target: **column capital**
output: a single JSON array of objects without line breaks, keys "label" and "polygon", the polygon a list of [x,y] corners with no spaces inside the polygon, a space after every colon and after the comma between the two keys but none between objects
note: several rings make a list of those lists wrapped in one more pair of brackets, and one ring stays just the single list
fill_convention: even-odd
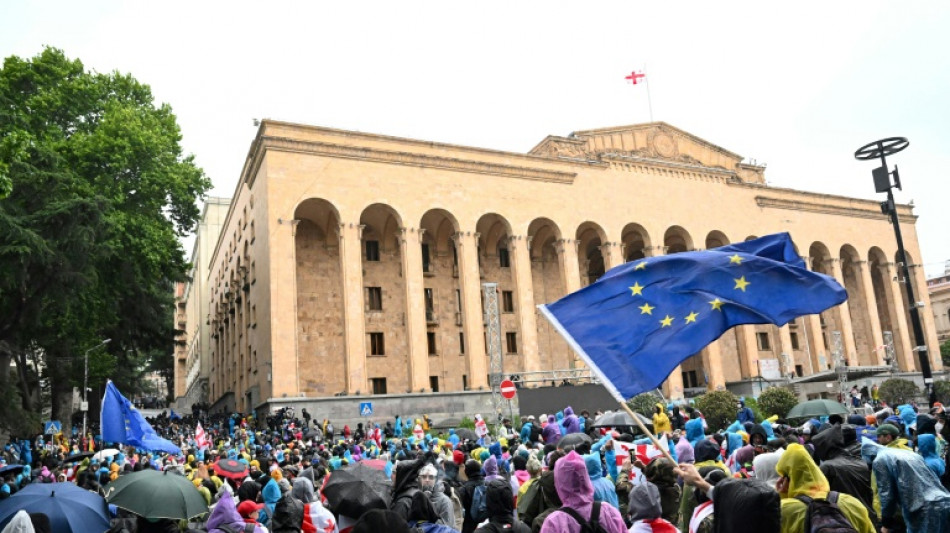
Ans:
[{"label": "column capital", "polygon": [[476,241],[480,238],[480,233],[476,232],[468,231],[459,231],[452,234],[450,238],[458,245],[463,245],[465,238],[470,238]]},{"label": "column capital", "polygon": [[354,229],[356,230],[357,239],[360,240],[362,239],[362,233],[366,226],[358,223],[349,222],[351,223],[340,223],[339,226],[340,230],[338,235],[340,240],[344,240],[345,232],[347,228]]},{"label": "column capital", "polygon": [[553,243],[558,254],[562,254],[566,252],[569,246],[573,245],[573,249],[576,255],[580,242],[581,241],[574,239],[558,239]]},{"label": "column capital", "polygon": [[412,236],[416,236],[421,244],[425,232],[425,228],[400,227],[395,233],[395,236],[400,239],[402,244],[406,244]]}]

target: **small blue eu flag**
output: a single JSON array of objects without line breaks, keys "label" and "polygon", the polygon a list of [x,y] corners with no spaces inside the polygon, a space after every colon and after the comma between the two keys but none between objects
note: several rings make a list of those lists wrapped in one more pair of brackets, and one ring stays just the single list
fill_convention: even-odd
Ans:
[{"label": "small blue eu flag", "polygon": [[108,380],[102,403],[101,414],[101,432],[103,442],[109,442],[127,444],[149,451],[162,451],[173,454],[181,454],[180,448],[170,441],[159,436],[132,403],[120,393],[111,380]]},{"label": "small blue eu flag", "polygon": [[795,252],[789,234],[781,233],[715,249],[641,259],[611,269],[598,281],[551,304],[538,306],[540,310],[604,383],[608,390],[620,402],[659,386],[677,365],[696,353],[734,326],[744,324],[774,324],[780,326],[799,316],[818,313],[847,300],[847,292],[833,278],[807,270],[803,261]]}]

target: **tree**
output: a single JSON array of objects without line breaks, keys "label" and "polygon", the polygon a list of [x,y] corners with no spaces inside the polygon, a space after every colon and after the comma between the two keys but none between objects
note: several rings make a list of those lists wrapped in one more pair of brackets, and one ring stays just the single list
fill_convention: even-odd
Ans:
[{"label": "tree", "polygon": [[651,420],[655,410],[656,403],[665,403],[664,399],[652,393],[643,393],[636,396],[627,402],[629,407],[635,412],[645,416]]},{"label": "tree", "polygon": [[942,404],[946,405],[950,404],[950,381],[944,380],[939,380],[934,382],[934,390],[937,401],[941,402]]},{"label": "tree", "polygon": [[940,345],[940,350],[942,361],[945,367],[950,366],[950,339]]},{"label": "tree", "polygon": [[[80,61],[67,58],[61,50],[47,48],[34,58],[7,57],[0,72],[0,189],[0,261],[0,367],[7,368],[12,357],[17,369],[13,376],[24,409],[39,410],[32,402],[41,377],[49,380],[53,417],[63,419],[71,388],[82,384],[82,352],[109,337],[105,372],[123,386],[133,387],[133,374],[143,367],[133,354],[157,354],[171,359],[173,346],[173,282],[184,280],[188,267],[178,237],[191,232],[199,216],[197,202],[211,186],[208,178],[180,148],[181,134],[169,105],[155,105],[150,89],[127,74],[86,72]],[[5,388],[10,377],[0,371],[0,388]],[[13,187],[2,188],[4,175]]]},{"label": "tree", "polygon": [[727,427],[736,420],[738,399],[734,394],[726,390],[709,392],[695,399],[695,407],[701,411],[705,418],[708,426],[711,431],[717,431]]},{"label": "tree", "polygon": [[878,390],[881,400],[890,405],[894,406],[914,400],[920,395],[920,390],[913,381],[899,378],[891,378],[881,383]]},{"label": "tree", "polygon": [[763,416],[767,418],[773,415],[778,415],[779,418],[785,418],[790,409],[798,403],[798,398],[790,391],[784,387],[770,387],[761,393],[758,399],[758,405]]}]

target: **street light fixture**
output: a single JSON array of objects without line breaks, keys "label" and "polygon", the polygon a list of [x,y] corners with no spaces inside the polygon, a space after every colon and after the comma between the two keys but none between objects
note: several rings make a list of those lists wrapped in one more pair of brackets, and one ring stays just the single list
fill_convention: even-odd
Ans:
[{"label": "street light fixture", "polygon": [[902,151],[909,145],[909,141],[902,137],[891,137],[872,142],[858,149],[854,155],[857,160],[870,160],[880,158],[882,166],[871,170],[876,192],[887,192],[887,200],[881,203],[882,212],[890,217],[896,235],[898,266],[901,270],[908,300],[908,308],[914,334],[915,346],[914,351],[918,352],[919,361],[929,403],[932,407],[936,400],[929,354],[919,314],[919,306],[916,300],[900,229],[897,210],[892,191],[895,187],[902,190],[897,166],[893,172],[889,172],[886,161],[886,156]]},{"label": "street light fixture", "polygon": [[107,338],[95,346],[89,349],[84,352],[84,371],[83,394],[82,406],[83,416],[83,427],[81,440],[86,437],[88,406],[87,398],[88,382],[88,354],[92,351],[97,349],[111,342],[111,338]]}]

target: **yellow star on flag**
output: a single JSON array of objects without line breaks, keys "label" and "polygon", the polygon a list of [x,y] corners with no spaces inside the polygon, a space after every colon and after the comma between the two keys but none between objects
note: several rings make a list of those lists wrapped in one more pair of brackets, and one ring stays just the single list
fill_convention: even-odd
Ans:
[{"label": "yellow star on flag", "polygon": [[647,262],[646,261],[642,261],[636,265],[634,269],[635,270],[644,270],[646,267],[647,266]]},{"label": "yellow star on flag", "polygon": [[735,264],[740,265],[744,259],[741,257],[737,254],[736,254],[730,257],[730,264]]},{"label": "yellow star on flag", "polygon": [[641,310],[641,314],[648,314],[652,315],[652,310],[656,307],[649,305],[649,303],[646,303],[638,308]]},{"label": "yellow star on flag", "polygon": [[695,312],[691,312],[688,316],[685,317],[685,322],[688,323],[695,323],[698,315],[699,314]]},{"label": "yellow star on flag", "polygon": [[666,315],[665,318],[660,321],[661,325],[661,327],[666,327],[671,326],[674,319],[668,315]]},{"label": "yellow star on flag", "polygon": [[634,286],[628,287],[632,290],[632,295],[642,295],[643,286],[640,286],[638,282],[635,282]]},{"label": "yellow star on flag", "polygon": [[746,281],[744,276],[741,277],[735,280],[736,286],[733,288],[741,290],[744,292],[746,291],[746,287],[751,284],[749,283],[751,282]]},{"label": "yellow star on flag", "polygon": [[712,301],[709,302],[711,306],[711,310],[717,310],[721,311],[721,307],[724,303],[719,299],[717,298]]}]

